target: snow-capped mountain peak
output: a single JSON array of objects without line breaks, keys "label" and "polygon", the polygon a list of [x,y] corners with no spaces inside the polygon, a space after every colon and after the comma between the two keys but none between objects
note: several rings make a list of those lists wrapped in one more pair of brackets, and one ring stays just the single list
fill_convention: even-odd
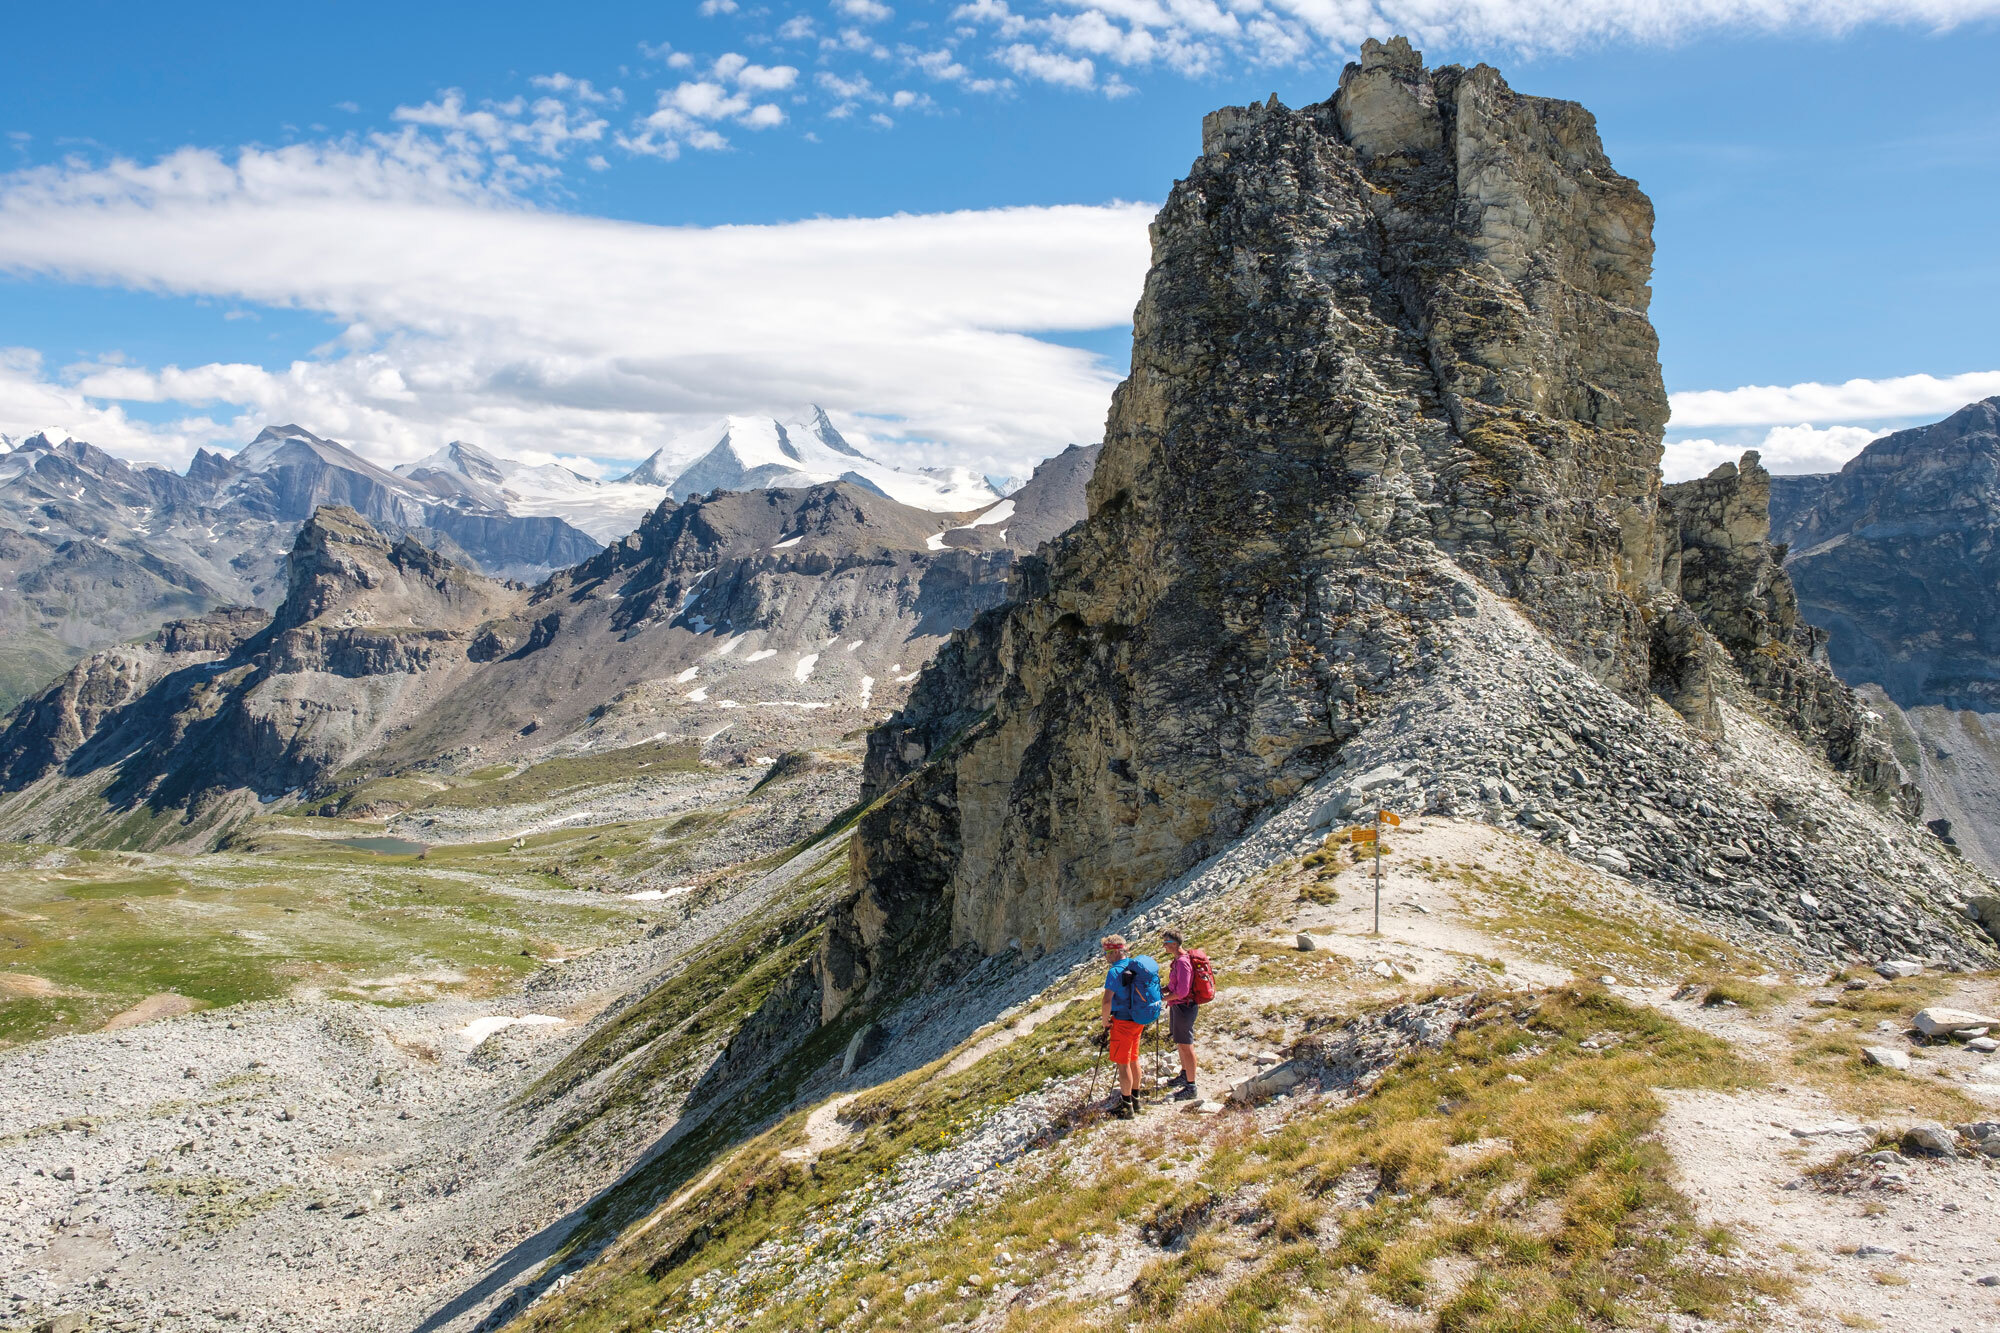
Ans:
[{"label": "snow-capped mountain peak", "polygon": [[472,444],[462,441],[454,441],[415,462],[398,466],[394,470],[399,475],[410,479],[424,472],[448,473],[488,485],[500,485],[512,472],[524,466],[511,460],[495,458]]},{"label": "snow-capped mountain peak", "polygon": [[790,421],[735,415],[714,426],[687,433],[659,448],[622,481],[661,486],[678,499],[711,491],[806,486],[844,480],[909,505],[941,512],[960,512],[984,508],[1002,497],[975,471],[965,468],[900,469],[871,457],[842,436],[825,411],[814,405],[803,420]]}]

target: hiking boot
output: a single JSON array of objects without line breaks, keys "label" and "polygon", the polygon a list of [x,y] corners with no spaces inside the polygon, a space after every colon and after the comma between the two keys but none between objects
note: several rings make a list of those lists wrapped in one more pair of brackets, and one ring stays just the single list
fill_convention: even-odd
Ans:
[{"label": "hiking boot", "polygon": [[1186,1074],[1182,1072],[1177,1074],[1165,1083],[1165,1087],[1180,1088],[1193,1086]]},{"label": "hiking boot", "polygon": [[1118,1092],[1115,1088],[1103,1101],[1092,1103],[1090,1108],[1108,1113],[1116,1112],[1126,1101],[1126,1095]]},{"label": "hiking boot", "polygon": [[1195,1085],[1191,1082],[1185,1084],[1172,1098],[1176,1101],[1188,1101],[1198,1099],[1199,1094]]},{"label": "hiking boot", "polygon": [[1126,1120],[1131,1120],[1137,1117],[1139,1110],[1138,1100],[1136,1096],[1123,1097],[1115,1114],[1117,1119]]}]

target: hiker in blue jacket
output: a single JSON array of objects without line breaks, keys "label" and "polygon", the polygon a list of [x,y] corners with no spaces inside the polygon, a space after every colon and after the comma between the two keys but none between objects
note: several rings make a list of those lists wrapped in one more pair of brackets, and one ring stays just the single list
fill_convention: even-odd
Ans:
[{"label": "hiker in blue jacket", "polygon": [[1139,1111],[1140,1065],[1140,1041],[1146,1027],[1157,1019],[1162,1005],[1157,962],[1147,955],[1126,956],[1129,946],[1123,935],[1111,934],[1100,940],[1108,963],[1102,1003],[1102,1017],[1109,1034],[1109,1056],[1118,1073],[1119,1101],[1115,1114],[1121,1119],[1134,1119]]}]

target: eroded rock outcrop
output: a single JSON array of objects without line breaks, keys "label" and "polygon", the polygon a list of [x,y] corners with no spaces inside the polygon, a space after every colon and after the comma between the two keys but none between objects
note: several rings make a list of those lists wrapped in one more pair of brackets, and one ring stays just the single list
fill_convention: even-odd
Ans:
[{"label": "eroded rock outcrop", "polygon": [[[1753,450],[1737,464],[1723,463],[1706,477],[1662,487],[1663,508],[1670,520],[1664,584],[1678,593],[1705,632],[1682,652],[1660,652],[1662,667],[1680,672],[1674,687],[1660,691],[1686,715],[1710,727],[1720,693],[1740,681],[1775,708],[1793,730],[1820,743],[1833,766],[1853,774],[1861,788],[1895,798],[1915,814],[1922,806],[1885,744],[1866,727],[1861,709],[1827,666],[1828,631],[1805,622],[1796,591],[1784,568],[1786,546],[1770,541],[1772,477]],[[1727,653],[1726,661],[1703,643],[1711,635]]]},{"label": "eroded rock outcrop", "polygon": [[[914,977],[945,948],[1042,948],[1095,928],[1120,906],[1203,857],[1332,765],[1347,741],[1428,676],[1451,646],[1438,627],[1475,611],[1470,579],[1508,597],[1589,677],[1634,704],[1663,693],[1712,730],[1718,692],[1768,695],[1820,749],[1851,760],[1859,713],[1819,663],[1759,524],[1754,476],[1663,501],[1657,464],[1667,410],[1647,308],[1651,204],[1604,156],[1590,115],[1575,104],[1516,95],[1490,67],[1428,69],[1402,39],[1367,45],[1328,103],[1224,109],[1205,121],[1202,154],[1153,224],[1154,261],[1136,317],[1132,374],[1115,395],[1086,521],[1019,569],[1012,604],[979,620],[936,659],[904,708],[870,743],[871,809],[853,843],[854,902],[832,926],[820,959],[825,1013]],[[1747,683],[1734,657],[1766,661]]]}]

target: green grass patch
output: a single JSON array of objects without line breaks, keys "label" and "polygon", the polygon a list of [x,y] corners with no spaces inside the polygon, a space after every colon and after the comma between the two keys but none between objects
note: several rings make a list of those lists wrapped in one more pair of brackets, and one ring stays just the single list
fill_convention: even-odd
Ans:
[{"label": "green grass patch", "polygon": [[22,857],[0,862],[0,1043],[11,1045],[65,1032],[89,1031],[153,993],[176,992],[207,1008],[272,998],[306,987],[354,998],[399,1002],[447,993],[484,994],[513,983],[551,953],[584,949],[627,937],[636,929],[630,904],[584,893],[551,893],[548,880],[519,870],[473,877],[347,849],[309,848],[303,855],[79,856],[62,868],[42,869]]}]

